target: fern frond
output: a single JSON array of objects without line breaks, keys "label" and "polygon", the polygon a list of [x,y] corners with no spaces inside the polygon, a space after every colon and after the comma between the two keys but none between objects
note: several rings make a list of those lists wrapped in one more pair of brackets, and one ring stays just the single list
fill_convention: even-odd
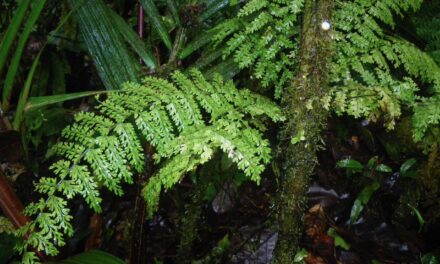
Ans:
[{"label": "fern frond", "polygon": [[[389,35],[389,30],[395,27],[395,16],[403,16],[403,13],[409,10],[417,10],[423,1],[395,0],[363,1],[353,0],[339,5],[335,14],[335,36],[337,49],[331,76],[331,82],[334,87],[330,95],[322,100],[328,106],[333,105],[333,109],[339,114],[345,113],[357,118],[362,117],[374,121],[382,117],[388,130],[394,128],[395,120],[399,118],[403,108],[414,110],[414,139],[417,141],[421,140],[421,136],[427,131],[427,127],[438,123],[436,119],[437,115],[432,111],[421,111],[421,105],[431,105],[433,98],[422,98],[416,94],[419,90],[415,80],[431,87],[438,94],[440,90],[440,67],[430,55],[406,40]],[[428,121],[417,120],[428,113],[432,114]]]},{"label": "fern frond", "polygon": [[[17,232],[21,235],[30,234],[20,249],[24,252],[29,248],[35,248],[49,255],[56,255],[59,247],[65,244],[64,237],[73,235],[70,210],[67,205],[68,200],[80,195],[95,212],[101,212],[101,200],[99,191],[102,186],[119,196],[123,194],[121,183],[133,183],[133,172],[141,172],[145,166],[142,141],[148,141],[156,150],[154,157],[159,169],[149,180],[143,190],[150,217],[158,206],[161,191],[172,188],[185,174],[211,159],[216,151],[221,150],[252,180],[258,183],[265,164],[270,161],[270,150],[268,141],[263,138],[264,123],[253,119],[265,116],[275,121],[285,120],[280,108],[269,100],[246,90],[239,90],[230,82],[224,82],[219,75],[214,76],[213,82],[207,82],[199,71],[191,70],[188,76],[176,71],[171,76],[171,81],[153,77],[145,77],[141,83],[126,83],[121,91],[109,94],[107,99],[99,104],[96,113],[88,112],[79,113],[75,117],[75,123],[65,128],[62,134],[62,141],[54,146],[53,152],[61,158],[50,167],[55,177],[42,177],[36,185],[37,191],[47,198],[31,204],[26,209],[25,213],[35,219]],[[35,261],[33,253],[25,253],[24,261]]]},{"label": "fern frond", "polygon": [[261,81],[262,86],[266,88],[273,86],[275,87],[275,97],[279,98],[282,90],[288,82],[292,80],[296,56],[298,49],[297,39],[299,34],[299,28],[297,24],[297,18],[302,8],[304,0],[285,1],[275,0],[251,0],[240,10],[237,17],[220,24],[216,29],[217,35],[213,38],[217,44],[225,40],[227,46],[223,53],[224,58],[232,56],[241,69],[245,68],[249,68],[253,70],[253,77]]}]

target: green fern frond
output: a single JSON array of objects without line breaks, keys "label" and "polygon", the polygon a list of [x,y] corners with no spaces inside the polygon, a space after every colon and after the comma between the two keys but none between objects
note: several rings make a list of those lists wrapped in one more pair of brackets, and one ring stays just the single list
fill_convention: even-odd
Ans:
[{"label": "green fern frond", "polygon": [[101,212],[101,199],[99,190],[103,187],[118,195],[123,195],[122,183],[133,183],[133,173],[142,171],[145,166],[144,154],[141,142],[148,141],[156,150],[154,159],[159,169],[148,181],[143,190],[150,218],[157,208],[161,191],[169,189],[179,182],[185,174],[211,159],[216,151],[221,150],[252,180],[258,183],[265,164],[270,161],[270,150],[268,141],[263,138],[264,123],[256,121],[255,118],[265,116],[275,121],[282,121],[284,118],[279,107],[264,97],[253,94],[247,90],[238,90],[231,81],[225,83],[219,75],[215,75],[212,82],[207,82],[199,71],[191,70],[188,77],[177,71],[171,75],[170,81],[153,77],[145,77],[141,83],[126,83],[121,91],[112,93],[96,108],[97,112],[83,112],[75,115],[75,123],[65,128],[62,134],[62,141],[54,146],[53,151],[60,159],[50,167],[55,177],[42,177],[36,185],[36,190],[46,198],[29,205],[25,211],[26,215],[33,216],[34,220],[17,231],[19,235],[29,234],[29,237],[19,249],[24,255],[23,262],[35,262],[34,254],[25,251],[29,248],[35,248],[49,255],[56,255],[59,247],[65,244],[65,236],[73,235],[73,228],[70,222],[72,218],[67,202],[78,195],[82,196],[90,207],[96,212]]},{"label": "green fern frond", "polygon": [[304,2],[303,0],[286,1],[282,0],[251,0],[240,10],[237,17],[221,24],[215,29],[217,33],[214,39],[215,43],[219,43],[225,41],[227,45],[223,52],[223,58],[233,56],[235,61],[241,69],[246,68],[252,69],[253,73],[253,77],[261,81],[262,86],[266,88],[273,86],[275,87],[275,97],[279,99],[282,89],[292,80],[296,56],[298,49],[297,39],[299,34],[299,28],[297,24],[297,19]]},{"label": "green fern frond", "polygon": [[[431,87],[438,94],[440,90],[440,67],[430,55],[408,41],[390,35],[389,31],[395,27],[395,16],[403,16],[404,12],[419,9],[422,1],[398,0],[390,0],[368,1],[355,0],[339,4],[334,16],[336,48],[334,63],[331,74],[331,82],[334,87],[329,96],[323,98],[323,102],[328,106],[332,105],[337,114],[345,113],[357,118],[362,117],[374,121],[382,117],[388,130],[394,128],[395,121],[399,118],[404,108],[414,110],[414,140],[419,141],[429,126],[437,124],[437,114],[432,111],[422,111],[422,106],[432,105],[433,98],[423,98],[417,95],[419,89],[415,80]],[[425,116],[429,121],[418,120],[423,114],[431,113],[431,117]]]}]

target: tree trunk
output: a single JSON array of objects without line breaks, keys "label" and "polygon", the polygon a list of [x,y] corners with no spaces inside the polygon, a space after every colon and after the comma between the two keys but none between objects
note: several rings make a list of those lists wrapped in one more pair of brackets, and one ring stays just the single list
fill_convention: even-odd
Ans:
[{"label": "tree trunk", "polygon": [[317,162],[316,152],[322,147],[321,132],[325,126],[328,115],[328,111],[322,107],[321,98],[328,92],[328,75],[331,56],[331,29],[326,29],[324,22],[331,23],[331,13],[333,6],[333,0],[306,0],[303,14],[300,53],[300,62],[297,74],[291,86],[285,92],[282,100],[282,104],[288,120],[281,132],[279,151],[278,157],[281,164],[280,172],[278,206],[279,237],[275,253],[274,263],[284,264],[293,263],[294,256],[299,247],[299,243],[302,233],[302,220],[306,205],[306,193],[309,182]]}]

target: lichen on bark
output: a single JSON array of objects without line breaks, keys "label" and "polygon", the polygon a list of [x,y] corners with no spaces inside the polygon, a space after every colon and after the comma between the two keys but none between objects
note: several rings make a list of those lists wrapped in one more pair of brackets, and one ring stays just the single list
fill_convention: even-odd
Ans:
[{"label": "lichen on bark", "polygon": [[300,58],[296,76],[290,87],[286,89],[281,102],[287,117],[287,121],[280,133],[280,144],[278,150],[278,161],[280,165],[279,194],[277,201],[279,232],[279,237],[275,253],[274,263],[284,264],[293,263],[295,253],[298,249],[302,231],[302,219],[306,206],[306,191],[317,162],[316,152],[322,147],[321,133],[325,125],[329,111],[322,107],[320,100],[328,91],[328,75],[332,52],[331,30],[324,30],[320,24],[325,21],[331,22],[331,15],[333,7],[333,0],[306,0],[303,13],[301,35]]}]

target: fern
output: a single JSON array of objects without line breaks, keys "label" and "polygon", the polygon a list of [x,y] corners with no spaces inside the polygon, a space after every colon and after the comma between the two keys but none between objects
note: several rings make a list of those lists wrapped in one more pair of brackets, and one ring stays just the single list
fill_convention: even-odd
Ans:
[{"label": "fern", "polygon": [[172,81],[151,77],[145,77],[141,83],[125,83],[123,91],[110,93],[107,99],[99,104],[96,112],[83,112],[75,115],[75,123],[64,129],[61,141],[54,146],[53,151],[61,158],[50,167],[56,177],[42,177],[36,185],[36,190],[45,197],[27,207],[24,213],[35,218],[17,232],[22,236],[28,233],[28,238],[20,247],[25,263],[30,263],[36,260],[35,254],[26,250],[32,247],[49,255],[56,255],[59,247],[65,245],[65,235],[72,236],[73,230],[68,200],[78,195],[83,197],[88,205],[96,212],[101,212],[101,201],[99,189],[103,187],[118,195],[123,195],[122,183],[133,183],[132,174],[141,172],[145,166],[142,143],[147,140],[156,150],[154,158],[159,168],[145,185],[143,191],[150,218],[157,208],[161,191],[172,188],[188,172],[211,159],[214,153],[219,149],[226,153],[249,178],[258,183],[265,164],[270,161],[270,150],[268,141],[263,138],[262,132],[265,127],[261,118],[267,117],[277,122],[284,119],[279,108],[268,100],[247,90],[237,90],[231,81],[225,83],[220,76],[216,75],[212,82],[207,82],[199,71],[192,70],[188,77],[179,72],[174,72],[171,76]]},{"label": "fern", "polygon": [[251,0],[240,10],[237,17],[221,24],[215,29],[217,33],[214,40],[217,44],[226,41],[227,46],[223,51],[223,57],[233,56],[235,61],[241,69],[246,68],[251,68],[253,72],[252,76],[261,81],[262,86],[267,88],[273,86],[275,87],[275,97],[279,99],[282,89],[293,79],[293,71],[296,60],[299,45],[295,40],[299,34],[299,28],[297,24],[297,18],[303,6],[303,0],[286,1],[284,0]]},{"label": "fern", "polygon": [[[402,114],[403,109],[408,109],[414,111],[414,140],[419,142],[430,125],[436,125],[440,116],[433,111],[424,111],[420,109],[429,105],[433,110],[435,98],[423,98],[418,95],[419,88],[416,82],[431,86],[431,90],[438,94],[440,90],[440,68],[430,55],[406,40],[388,34],[395,26],[395,16],[403,16],[404,12],[418,9],[423,1],[397,0],[363,1],[356,0],[348,2],[340,3],[334,16],[336,48],[334,63],[331,74],[332,91],[328,96],[322,99],[327,107],[332,107],[339,114],[345,113],[357,117],[363,117],[373,121],[383,118],[388,129],[393,129],[396,121]],[[422,116],[421,112],[431,114],[429,121],[419,120]]]}]

